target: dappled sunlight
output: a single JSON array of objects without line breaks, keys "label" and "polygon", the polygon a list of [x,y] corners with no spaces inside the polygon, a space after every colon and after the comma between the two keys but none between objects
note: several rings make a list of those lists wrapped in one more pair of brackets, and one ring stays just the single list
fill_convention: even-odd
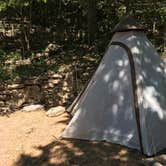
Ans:
[{"label": "dappled sunlight", "polygon": [[109,82],[110,76],[111,76],[109,71],[106,75],[105,73],[104,80],[105,82]]},{"label": "dappled sunlight", "polygon": [[117,80],[116,79],[113,83],[112,87],[113,91],[117,91],[119,89],[120,85],[119,81]]},{"label": "dappled sunlight", "polygon": [[118,105],[117,104],[113,104],[112,109],[114,115],[116,115],[118,111]]},{"label": "dappled sunlight", "polygon": [[[1,81],[1,87],[0,85],[1,93],[0,106],[5,107],[6,111],[1,108],[0,115],[4,115],[8,113],[11,113],[20,108],[26,104],[30,104],[35,103],[44,105],[47,108],[53,107],[58,105],[62,105],[66,107],[70,105],[72,101],[88,80],[91,76],[96,68],[96,65],[101,58],[98,52],[89,46],[84,44],[75,43],[75,46],[65,48],[64,45],[59,45],[58,50],[51,50],[54,52],[48,52],[47,56],[44,54],[45,50],[38,55],[40,51],[36,52],[32,57],[21,59],[15,59],[15,57],[6,64],[7,71],[7,75],[3,72],[0,71],[0,77],[3,75],[6,79],[6,76],[12,77],[13,80],[8,80],[3,83]],[[19,90],[18,88],[11,90],[7,87],[18,84]],[[51,77],[55,75],[59,75],[61,76],[60,80]],[[53,43],[51,42],[47,45],[57,45],[56,41]],[[4,62],[8,57],[4,54],[5,59]],[[49,49],[45,46],[47,51]]]},{"label": "dappled sunlight", "polygon": [[[157,134],[156,136],[156,131],[164,129],[166,125],[165,115],[166,109],[165,101],[166,99],[166,91],[165,86],[166,82],[166,65],[161,59],[150,42],[148,40],[145,35],[141,32],[134,32],[135,34],[138,33],[137,38],[130,38],[134,40],[132,40],[128,43],[127,44],[129,48],[130,48],[134,58],[136,71],[138,90],[138,99],[140,108],[140,114],[142,118],[141,122],[145,125],[142,129],[142,133],[148,133],[146,138],[149,142],[148,146],[152,148],[155,152],[161,149],[166,147],[165,145],[165,141],[166,137],[162,134]],[[127,33],[124,35],[128,36],[131,34]],[[160,143],[158,143],[158,139],[161,139]],[[154,147],[151,146],[152,143]]]},{"label": "dappled sunlight", "polygon": [[[133,82],[134,77],[138,88],[136,92],[138,99],[138,104],[140,117],[141,129],[143,144],[147,144],[144,150],[144,153],[149,155],[154,153],[163,147],[164,147],[165,137],[164,135],[156,136],[157,127],[161,129],[165,127],[166,123],[165,117],[166,107],[165,102],[166,98],[165,83],[165,71],[166,67],[150,43],[145,36],[143,32],[121,32],[115,34],[111,42],[118,41],[124,43],[128,46],[132,53],[134,66],[129,58],[125,49],[117,45],[111,45],[108,49],[104,57],[87,88],[74,107],[76,113],[63,134],[63,137],[68,138],[73,138],[93,140],[104,140],[120,144],[126,145],[126,146],[140,150],[140,147],[138,135],[134,109],[134,96],[132,87],[134,83]],[[131,72],[134,76],[132,66],[135,68],[135,75],[136,76],[131,77]],[[158,137],[160,137],[162,143],[157,143]]]},{"label": "dappled sunlight", "polygon": [[159,67],[157,67],[156,70],[158,72],[162,74],[163,74],[163,70]]},{"label": "dappled sunlight", "polygon": [[153,111],[157,113],[159,118],[162,120],[162,118],[163,120],[165,116],[166,118],[166,112],[164,112],[162,108],[160,106],[159,102],[157,100],[157,96],[161,95],[159,93],[155,91],[154,87],[150,86],[152,87],[146,87],[143,92],[144,98],[147,102],[146,104],[145,102],[144,108],[151,108],[151,111]]},{"label": "dappled sunlight", "polygon": [[[139,145],[133,140],[138,140],[137,134],[136,123],[133,119],[134,119],[134,107],[132,97],[133,97],[132,90],[129,61],[125,51],[118,46],[111,46],[107,52],[95,73],[91,81],[81,97],[74,107],[74,111],[75,113],[73,118],[66,129],[62,135],[62,137],[69,138],[73,138],[93,140],[101,140],[112,141],[116,143],[123,143],[121,144],[132,146],[136,148]],[[114,50],[116,53],[115,57],[112,55]],[[121,122],[121,125],[118,123]]]},{"label": "dappled sunlight", "polygon": [[138,47],[134,46],[136,47],[132,47],[131,50],[131,52],[135,54],[139,54],[140,53],[140,49],[139,51]]},{"label": "dappled sunlight", "polygon": [[143,165],[142,160],[143,156],[138,155],[138,153],[118,145],[114,145],[110,143],[101,142],[101,143],[90,141],[92,142],[86,141],[81,141],[77,140],[73,141],[69,140],[68,141],[64,140],[56,140],[54,141],[49,143],[49,144],[42,146],[36,147],[36,149],[38,149],[42,152],[40,155],[22,154],[20,156],[16,162],[15,161],[15,165],[20,166],[29,165],[33,166],[38,165],[51,165],[49,166],[58,165],[66,165],[66,166],[79,164],[80,165],[85,165],[88,163],[89,166],[94,165],[98,166],[102,165],[105,166],[110,165],[114,166],[118,165],[121,166],[125,164],[126,165],[131,165],[139,166]]},{"label": "dappled sunlight", "polygon": [[120,71],[119,76],[119,78],[123,78],[125,75],[125,71],[121,70],[123,71]]},{"label": "dappled sunlight", "polygon": [[154,92],[159,94],[156,95],[156,100],[158,100],[157,97],[158,96],[160,95],[161,99],[164,95],[165,91],[159,91],[159,88],[163,88],[162,87],[164,84],[166,76],[165,73],[166,67],[165,63],[161,61],[159,56],[156,52],[154,48],[150,42],[149,43],[145,35],[141,32],[124,32],[122,36],[125,36],[123,37],[119,37],[121,36],[116,37],[116,34],[113,38],[113,40],[121,40],[125,41],[126,40],[125,37],[128,39],[129,38],[132,40],[128,43],[127,44],[130,48],[134,58],[135,62],[136,71],[137,77],[137,81],[138,85],[144,86],[142,84],[144,80],[145,83],[148,78],[147,84],[148,83],[149,85],[147,86],[151,86],[154,88]]},{"label": "dappled sunlight", "polygon": [[[11,165],[16,166],[141,166],[148,165],[143,161],[147,156],[156,155],[154,159],[166,165],[166,150],[166,63],[163,62],[153,46],[144,33],[145,31],[162,55],[166,57],[166,52],[165,1],[158,2],[152,1],[138,2],[123,0],[119,1],[75,0],[6,0],[0,2],[0,128],[0,165],[5,166]],[[139,19],[144,25],[139,24],[131,15]],[[104,47],[109,44],[104,55]],[[114,28],[112,27],[121,20]],[[162,152],[156,153],[165,148]],[[147,164],[154,165],[157,163]]]}]

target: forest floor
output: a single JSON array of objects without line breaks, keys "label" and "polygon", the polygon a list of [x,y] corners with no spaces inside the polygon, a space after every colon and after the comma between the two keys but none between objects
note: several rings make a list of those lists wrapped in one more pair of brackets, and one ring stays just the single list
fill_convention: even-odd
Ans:
[{"label": "forest floor", "polygon": [[84,166],[82,165],[91,166],[109,166],[107,165],[116,166],[139,166],[144,165],[143,162],[146,156],[142,156],[139,152],[129,149],[122,146],[104,142],[96,143],[98,142],[93,142],[77,140],[64,140],[60,139],[60,135],[66,126],[69,121],[69,116],[66,114],[56,117],[51,118],[46,116],[44,111],[28,112],[24,112],[18,111],[14,113],[7,116],[0,117],[0,166],[9,166],[13,165],[18,166],[58,166]]}]

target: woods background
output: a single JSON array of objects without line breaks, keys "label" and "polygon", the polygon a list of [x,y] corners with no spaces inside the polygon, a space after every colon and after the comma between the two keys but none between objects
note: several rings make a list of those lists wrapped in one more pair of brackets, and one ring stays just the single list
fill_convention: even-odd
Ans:
[{"label": "woods background", "polygon": [[58,105],[69,106],[82,88],[86,85],[96,69],[112,36],[112,30],[116,24],[120,21],[123,16],[130,15],[134,16],[145,28],[148,37],[154,45],[162,57],[166,56],[166,0],[157,1],[153,0],[139,0],[135,1],[131,0],[90,0],[86,1],[82,0],[0,0],[0,88],[0,112],[2,113],[8,110],[12,110],[16,108],[20,108],[27,104],[36,104],[40,103],[49,108]]},{"label": "woods background", "polygon": [[0,0],[0,58],[1,62],[0,67],[0,80],[15,79],[37,75],[47,72],[49,70],[56,72],[60,65],[67,63],[69,64],[74,63],[74,68],[80,69],[80,65],[85,63],[82,58],[89,52],[96,54],[96,65],[101,58],[106,47],[111,38],[112,34],[111,32],[114,26],[118,23],[122,16],[127,15],[132,15],[137,19],[145,26],[147,35],[155,46],[160,54],[164,56],[166,49],[166,1],[164,0],[157,1],[153,0],[140,0],[136,1],[130,0],[91,0],[87,1],[81,0]]}]

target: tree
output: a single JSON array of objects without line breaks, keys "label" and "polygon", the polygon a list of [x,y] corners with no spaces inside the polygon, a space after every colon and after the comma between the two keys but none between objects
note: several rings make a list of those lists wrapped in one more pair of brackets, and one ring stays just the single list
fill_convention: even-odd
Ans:
[{"label": "tree", "polygon": [[97,30],[97,24],[96,20],[97,22],[96,13],[96,0],[89,0],[88,3],[88,32],[89,40],[90,44],[95,39]]},{"label": "tree", "polygon": [[166,55],[166,24],[165,22],[164,29],[164,36],[163,34],[164,38],[164,55]]}]

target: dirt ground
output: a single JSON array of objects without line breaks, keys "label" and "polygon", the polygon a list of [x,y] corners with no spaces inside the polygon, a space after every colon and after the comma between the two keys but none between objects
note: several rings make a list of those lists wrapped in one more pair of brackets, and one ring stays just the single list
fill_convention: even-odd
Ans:
[{"label": "dirt ground", "polygon": [[12,165],[21,166],[86,166],[124,166],[139,166],[144,165],[143,160],[145,157],[138,152],[134,150],[128,149],[122,146],[104,142],[93,142],[77,140],[63,140],[59,138],[60,134],[64,129],[69,120],[69,116],[66,114],[56,117],[50,118],[46,116],[44,111],[28,112],[23,112],[19,111],[14,113],[9,116],[0,117],[0,166],[14,166]]}]

